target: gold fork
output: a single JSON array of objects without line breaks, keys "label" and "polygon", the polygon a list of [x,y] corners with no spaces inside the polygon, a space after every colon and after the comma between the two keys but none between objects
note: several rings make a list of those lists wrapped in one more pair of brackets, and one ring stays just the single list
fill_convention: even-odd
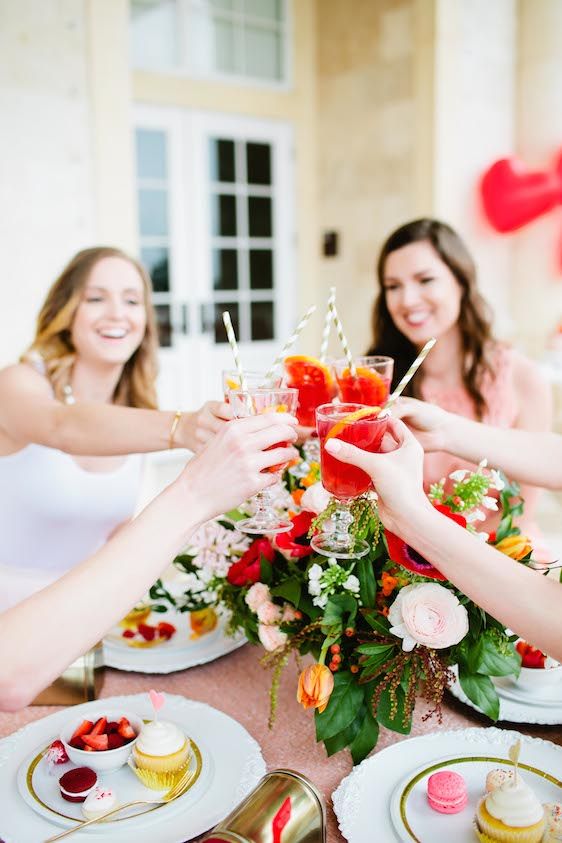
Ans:
[{"label": "gold fork", "polygon": [[129,802],[121,805],[99,816],[79,824],[55,836],[48,838],[44,843],[53,843],[89,826],[104,820],[109,817],[127,808],[140,805],[161,804],[165,804],[170,802],[182,795],[188,788],[197,771],[186,770],[182,776],[170,790],[158,798],[151,800],[138,800]]}]

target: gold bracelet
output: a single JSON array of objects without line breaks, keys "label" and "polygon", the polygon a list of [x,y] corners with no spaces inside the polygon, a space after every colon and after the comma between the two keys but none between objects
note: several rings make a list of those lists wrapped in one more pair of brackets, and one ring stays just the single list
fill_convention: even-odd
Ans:
[{"label": "gold bracelet", "polygon": [[172,423],[169,436],[169,441],[168,445],[169,449],[174,449],[174,439],[177,428],[182,415],[182,411],[178,410],[175,413]]}]

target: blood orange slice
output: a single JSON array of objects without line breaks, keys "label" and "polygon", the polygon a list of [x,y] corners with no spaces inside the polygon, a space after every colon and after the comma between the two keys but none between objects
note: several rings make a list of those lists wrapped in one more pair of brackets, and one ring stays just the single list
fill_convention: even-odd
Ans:
[{"label": "blood orange slice", "polygon": [[326,441],[331,438],[337,437],[337,435],[343,431],[346,426],[356,421],[368,419],[370,417],[377,418],[381,410],[380,407],[372,406],[374,407],[364,407],[341,418],[329,431],[326,436]]},{"label": "blood orange slice", "polygon": [[304,355],[295,355],[285,358],[284,363],[287,374],[291,383],[298,388],[304,385],[315,385],[324,386],[329,388],[332,386],[333,380],[330,368],[316,358]]}]

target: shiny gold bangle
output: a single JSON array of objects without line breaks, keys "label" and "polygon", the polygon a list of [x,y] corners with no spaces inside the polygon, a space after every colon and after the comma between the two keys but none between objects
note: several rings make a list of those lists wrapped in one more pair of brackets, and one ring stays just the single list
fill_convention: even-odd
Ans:
[{"label": "shiny gold bangle", "polygon": [[177,428],[182,415],[182,411],[178,410],[175,413],[172,423],[169,436],[169,442],[168,446],[170,450],[174,448],[174,439]]}]

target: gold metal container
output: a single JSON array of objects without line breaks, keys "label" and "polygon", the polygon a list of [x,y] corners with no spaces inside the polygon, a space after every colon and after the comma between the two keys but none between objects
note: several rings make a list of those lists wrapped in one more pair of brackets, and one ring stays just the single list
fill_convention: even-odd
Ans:
[{"label": "gold metal container", "polygon": [[279,769],[269,773],[262,778],[255,788],[234,811],[201,840],[210,843],[292,843],[326,843],[326,811],[322,796],[313,784],[305,777],[295,771]]},{"label": "gold metal container", "polygon": [[99,643],[77,659],[49,686],[40,693],[30,705],[73,705],[91,701],[97,699],[103,683],[104,674],[103,651],[102,642]]}]

